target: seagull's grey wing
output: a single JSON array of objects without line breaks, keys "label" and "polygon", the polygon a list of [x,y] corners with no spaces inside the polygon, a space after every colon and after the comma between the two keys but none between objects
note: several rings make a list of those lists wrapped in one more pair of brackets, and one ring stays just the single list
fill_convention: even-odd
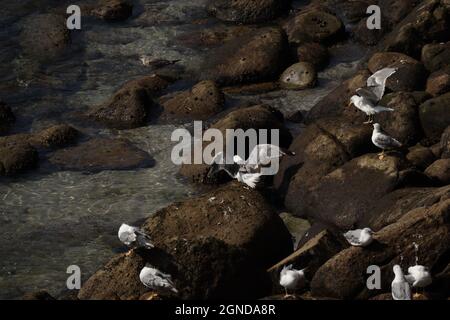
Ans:
[{"label": "seagull's grey wing", "polygon": [[378,100],[378,95],[373,91],[375,87],[363,87],[365,88],[360,88],[356,89],[356,93],[360,96],[368,100],[374,104],[378,103],[379,99]]},{"label": "seagull's grey wing", "polygon": [[156,290],[160,289],[165,290],[169,290],[175,292],[179,292],[175,289],[174,285],[171,280],[160,276],[157,274],[148,273],[141,279],[144,285],[152,289]]},{"label": "seagull's grey wing", "polygon": [[250,155],[246,162],[248,166],[253,167],[257,167],[261,165],[268,165],[273,160],[279,158],[284,154],[278,146],[270,144],[260,144],[255,146],[250,154]]},{"label": "seagull's grey wing", "polygon": [[384,95],[386,82],[389,77],[397,71],[397,69],[393,68],[383,68],[375,73],[367,79],[367,85],[368,87],[372,87],[372,91],[376,96],[378,100],[377,101],[381,100],[382,96]]},{"label": "seagull's grey wing", "polygon": [[246,174],[242,174],[242,179],[244,183],[248,186],[252,188],[255,188],[260,179],[261,175],[260,173],[244,173]]},{"label": "seagull's grey wing", "polygon": [[154,248],[154,245],[151,240],[150,236],[141,229],[139,229],[135,231],[135,232],[137,236],[137,239],[136,239],[138,247],[144,247],[148,249],[150,249]]},{"label": "seagull's grey wing", "polygon": [[392,285],[392,297],[396,300],[411,300],[411,293],[409,284],[405,281],[401,282],[393,282]]},{"label": "seagull's grey wing", "polygon": [[353,245],[358,245],[360,244],[360,240],[361,230],[357,229],[359,230],[351,230],[345,233],[344,232],[344,236],[349,243]]},{"label": "seagull's grey wing", "polygon": [[397,140],[391,137],[386,134],[382,133],[379,133],[375,138],[375,139],[377,143],[385,148],[396,147],[401,147],[402,144]]},{"label": "seagull's grey wing", "polygon": [[405,275],[404,277],[406,281],[410,284],[413,284],[415,281],[415,277],[411,275],[407,274],[409,275]]}]

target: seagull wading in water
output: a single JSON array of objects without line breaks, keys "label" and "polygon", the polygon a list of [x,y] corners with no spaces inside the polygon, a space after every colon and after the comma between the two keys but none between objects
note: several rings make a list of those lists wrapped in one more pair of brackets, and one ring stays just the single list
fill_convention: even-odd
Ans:
[{"label": "seagull wading in water", "polygon": [[294,269],[292,265],[287,265],[289,266],[284,266],[280,273],[280,280],[279,282],[282,287],[284,287],[285,291],[285,297],[289,297],[288,290],[291,290],[292,292],[301,287],[305,284],[305,275],[304,273],[305,269],[299,270]]},{"label": "seagull wading in water", "polygon": [[384,153],[386,149],[391,149],[398,148],[402,147],[402,144],[397,140],[391,137],[384,132],[383,131],[380,125],[381,124],[376,123],[374,125],[373,123],[374,130],[373,128],[372,138],[371,138],[374,145],[381,149],[382,149],[382,153],[379,154],[379,159],[381,160],[383,159],[385,155]]},{"label": "seagull wading in water", "polygon": [[353,246],[358,246],[365,247],[371,244],[373,240],[373,231],[369,228],[363,228],[365,229],[361,229],[351,230],[345,233],[344,232],[344,236],[349,243]]},{"label": "seagull wading in water", "polygon": [[406,281],[414,288],[423,288],[431,284],[432,282],[432,278],[428,268],[422,265],[416,265],[408,268],[408,273],[405,277]]},{"label": "seagull wading in water", "polygon": [[381,106],[378,105],[384,94],[386,81],[389,77],[397,71],[397,69],[391,68],[385,68],[376,72],[371,76],[367,80],[367,86],[356,90],[357,95],[353,95],[350,99],[349,105],[353,104],[357,108],[365,113],[370,118],[364,123],[373,123],[373,119],[374,115],[379,113],[388,111],[390,112],[394,111],[394,109]]},{"label": "seagull wading in water", "polygon": [[411,292],[409,283],[406,281],[402,270],[400,266],[398,265],[394,265],[393,269],[395,276],[395,277],[391,285],[392,292],[392,296],[394,300],[411,300]]},{"label": "seagull wading in water", "polygon": [[165,294],[170,293],[178,293],[178,291],[175,287],[172,281],[171,275],[164,273],[150,265],[147,264],[141,271],[139,275],[140,280],[142,284],[151,289],[156,291],[156,292]]},{"label": "seagull wading in water", "polygon": [[[129,247],[134,248],[141,248],[150,249],[154,248],[154,246],[148,234],[147,234],[139,228],[128,225],[123,223],[120,227],[118,233],[118,237],[120,241]],[[127,254],[128,256],[131,252],[131,249]]]}]

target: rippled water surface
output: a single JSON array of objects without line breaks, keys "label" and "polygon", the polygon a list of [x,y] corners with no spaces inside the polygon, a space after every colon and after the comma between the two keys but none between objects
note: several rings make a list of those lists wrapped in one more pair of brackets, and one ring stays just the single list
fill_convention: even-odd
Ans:
[{"label": "rippled water surface", "polygon": [[[72,34],[71,52],[51,64],[37,67],[35,62],[21,55],[19,36],[24,19],[30,15],[87,1],[61,1],[41,0],[27,1],[3,0],[0,10],[0,97],[10,105],[17,117],[14,132],[35,131],[54,123],[68,122],[87,135],[118,136],[126,138],[153,156],[156,161],[156,167],[126,171],[104,171],[93,175],[77,172],[38,170],[13,179],[0,179],[0,298],[7,299],[18,298],[25,292],[44,288],[56,295],[65,289],[66,267],[74,264],[80,266],[84,280],[121,248],[116,238],[116,230],[123,221],[132,223],[144,218],[170,203],[187,198],[199,192],[196,187],[177,176],[177,167],[170,162],[171,147],[170,134],[176,127],[172,125],[151,125],[137,129],[114,132],[86,124],[79,116],[91,106],[100,103],[112,94],[123,82],[150,72],[138,62],[138,55],[145,54],[167,59],[179,59],[187,74],[197,74],[202,61],[208,53],[207,49],[191,48],[176,41],[181,36],[219,23],[208,17],[204,9],[207,0],[135,1],[133,17],[126,22],[110,24],[88,18],[82,21],[82,30]],[[296,110],[308,110],[319,99],[352,73],[363,54],[362,49],[348,42],[332,50],[332,66],[319,74],[319,87],[299,92],[276,91],[256,96],[232,96],[228,98],[267,103],[287,114]],[[203,26],[192,22],[208,19]]]}]

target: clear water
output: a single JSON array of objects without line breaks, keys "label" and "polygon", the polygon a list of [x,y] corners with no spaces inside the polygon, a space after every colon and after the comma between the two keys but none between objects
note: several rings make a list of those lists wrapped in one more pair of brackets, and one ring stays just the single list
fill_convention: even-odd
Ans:
[{"label": "clear water", "polygon": [[[126,138],[153,156],[156,161],[156,167],[126,171],[105,171],[94,174],[85,174],[77,172],[38,170],[13,179],[0,179],[0,299],[18,299],[23,293],[44,288],[56,296],[65,289],[66,270],[69,265],[80,265],[84,281],[122,247],[116,238],[116,230],[122,222],[137,222],[169,204],[192,196],[199,192],[198,188],[177,176],[178,168],[170,162],[171,147],[170,134],[176,127],[172,125],[152,125],[132,130],[110,131],[87,123],[79,116],[91,106],[101,102],[108,97],[124,82],[132,78],[150,72],[138,62],[138,55],[145,54],[168,59],[180,59],[187,73],[197,74],[202,61],[208,53],[206,49],[185,47],[175,41],[179,36],[219,24],[216,20],[209,18],[203,9],[207,0],[134,1],[135,7],[133,18],[121,23],[110,24],[87,18],[82,20],[82,30],[73,34],[71,52],[63,58],[41,67],[35,62],[22,56],[18,40],[24,17],[58,7],[63,8],[74,1],[29,0],[25,1],[3,0],[0,9],[0,98],[12,106],[17,118],[14,132],[35,131],[54,123],[65,122],[72,124],[88,136],[118,136]],[[332,49],[333,60],[330,68],[319,74],[320,87],[299,92],[276,91],[257,96],[231,96],[236,99],[267,103],[287,114],[296,110],[306,110],[354,71],[365,50],[350,43]],[[209,19],[206,25],[193,24],[192,20]],[[78,4],[93,1],[77,1]],[[178,89],[176,84],[171,90]]]}]

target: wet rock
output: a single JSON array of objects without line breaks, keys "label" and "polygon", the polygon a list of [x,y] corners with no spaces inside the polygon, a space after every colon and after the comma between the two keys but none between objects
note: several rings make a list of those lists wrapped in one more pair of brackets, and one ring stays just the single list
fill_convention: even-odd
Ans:
[{"label": "wet rock", "polygon": [[38,145],[39,147],[52,148],[58,148],[66,146],[75,142],[79,134],[77,130],[71,126],[66,124],[61,124],[59,125],[55,125],[39,132],[40,133],[35,134],[31,140],[33,145]]},{"label": "wet rock", "polygon": [[102,123],[112,128],[121,129],[135,128],[144,125],[148,119],[155,113],[150,110],[153,105],[152,97],[168,86],[169,82],[160,76],[152,75],[133,80],[126,83],[107,101],[89,111],[88,116],[93,118]]},{"label": "wet rock", "polygon": [[31,292],[27,293],[22,296],[22,300],[38,300],[47,301],[56,300],[55,298],[51,296],[48,292],[44,290],[42,290],[35,292]]},{"label": "wet rock", "polygon": [[450,67],[447,67],[442,70],[441,70],[434,72],[428,77],[426,87],[426,91],[430,94],[434,96],[438,96],[447,92],[450,91]]},{"label": "wet rock", "polygon": [[134,146],[127,141],[119,139],[93,138],[76,146],[56,151],[49,157],[49,162],[65,170],[81,171],[96,172],[104,170],[125,170],[143,167],[153,166],[154,162],[150,155]]},{"label": "wet rock", "polygon": [[262,82],[264,83],[259,83],[242,85],[222,88],[224,89],[221,90],[226,94],[230,94],[231,95],[235,94],[239,95],[243,95],[260,94],[270,92],[279,89],[279,85],[278,82]]},{"label": "wet rock", "polygon": [[450,183],[450,159],[438,159],[427,168],[426,167],[425,173],[429,176],[436,180],[445,185]]},{"label": "wet rock", "polygon": [[198,120],[205,120],[221,111],[224,103],[224,97],[222,92],[213,81],[203,81],[193,86],[191,90],[179,93],[167,101],[163,102],[163,107],[166,114],[182,118],[192,118]]},{"label": "wet rock", "polygon": [[[146,261],[172,275],[175,285],[180,292],[180,297],[184,299],[206,299],[231,297],[238,298],[258,297],[268,293],[270,289],[264,279],[265,269],[285,255],[292,253],[292,243],[289,233],[276,213],[259,193],[245,188],[239,184],[234,182],[199,197],[176,203],[158,212],[147,220],[142,227],[151,235],[157,249],[158,255],[153,249],[145,255],[138,255],[133,252],[130,256],[119,255],[89,279],[79,293],[81,299],[97,299],[105,296],[118,296],[122,299],[138,298],[147,291],[139,281],[138,274]],[[244,278],[247,285],[242,287]]]},{"label": "wet rock", "polygon": [[419,144],[415,146],[410,148],[408,154],[406,155],[406,159],[414,166],[422,170],[425,170],[429,165],[435,161],[435,156],[432,151],[428,148],[422,146],[422,145]]},{"label": "wet rock", "polygon": [[312,8],[314,9],[302,11],[286,23],[284,27],[288,36],[289,42],[292,43],[317,42],[332,42],[336,40],[343,30],[343,25],[340,19],[331,13],[323,10]]},{"label": "wet rock", "polygon": [[299,62],[308,62],[314,65],[317,69],[321,69],[325,67],[328,63],[329,59],[329,55],[328,50],[324,45],[318,43],[312,42],[301,44],[297,47],[297,54]]},{"label": "wet rock", "polygon": [[5,104],[4,102],[0,101],[0,135],[2,135],[8,133],[8,132],[15,121],[15,117],[10,107]]},{"label": "wet rock", "polygon": [[[241,129],[245,131],[249,129],[253,129],[257,130],[262,129],[275,129],[279,130],[279,142],[281,147],[288,147],[292,139],[292,137],[288,129],[283,125],[284,119],[281,113],[270,107],[262,105],[258,105],[236,110],[230,112],[216,122],[210,127],[220,130],[225,138],[226,136],[226,129]],[[180,169],[180,174],[196,182],[205,183],[222,183],[230,180],[229,176],[224,172],[220,172],[217,177],[207,177],[210,166],[206,164],[183,164]],[[203,148],[207,145],[208,144],[204,144]]]},{"label": "wet rock", "polygon": [[[449,224],[450,200],[446,199],[428,208],[417,208],[410,211],[399,220],[377,232],[374,243],[366,248],[352,247],[345,249],[329,260],[317,271],[311,283],[312,294],[316,296],[324,296],[342,299],[366,299],[379,294],[389,292],[393,276],[392,268],[395,263],[403,266],[414,265],[416,261],[415,243],[419,246],[418,259],[419,263],[428,267],[434,273],[438,273],[442,267],[443,262],[448,261],[448,254],[450,239]],[[367,268],[371,265],[378,265],[381,269],[381,290],[369,290],[366,286]]]},{"label": "wet rock", "polygon": [[216,25],[202,30],[187,32],[179,36],[176,40],[187,46],[193,48],[198,48],[199,46],[206,47],[216,47],[222,45],[228,41],[239,37],[245,34],[256,30],[256,26],[236,25],[230,25]]},{"label": "wet rock", "polygon": [[250,24],[251,23],[259,23],[268,21],[273,19],[279,15],[285,10],[287,9],[290,1],[286,0],[212,0],[207,9],[209,13],[221,20],[230,22]]},{"label": "wet rock", "polygon": [[262,81],[270,79],[277,75],[284,63],[283,58],[283,52],[286,45],[284,33],[278,28],[270,27],[268,28],[262,28],[255,31],[247,33],[240,37],[229,41],[222,46],[211,53],[209,58],[203,67],[204,72],[201,78],[214,80],[221,85],[229,85],[250,82]]},{"label": "wet rock", "polygon": [[315,71],[314,65],[308,62],[300,62],[291,66],[284,71],[280,77],[280,83],[283,88],[290,89],[302,89],[309,88],[315,86],[317,78],[316,69]]},{"label": "wet rock", "polygon": [[[381,0],[377,2],[381,9],[382,15],[382,19],[385,19],[385,23],[388,24],[388,27],[391,28],[401,21],[405,17],[411,12],[412,12],[414,8],[418,3],[416,0],[407,0],[395,1],[385,0]],[[384,23],[382,27],[387,27]]]},{"label": "wet rock", "polygon": [[386,31],[386,27],[384,26],[380,29],[369,29],[367,26],[367,19],[363,19],[359,21],[359,22],[356,26],[352,31],[353,34],[355,39],[359,42],[369,46],[374,46],[379,43]]},{"label": "wet rock", "polygon": [[450,114],[449,110],[450,102],[450,92],[445,94],[437,97],[426,101],[420,105],[419,110],[419,114],[422,127],[425,133],[426,137],[435,142],[439,141],[440,137],[443,132],[450,124]]},{"label": "wet rock", "polygon": [[8,140],[2,140],[0,143],[0,175],[7,176],[12,176],[23,172],[36,167],[39,161],[38,153],[35,148],[24,142]]},{"label": "wet rock", "polygon": [[112,22],[115,21],[122,21],[128,19],[132,15],[132,11],[133,7],[128,1],[124,0],[102,0],[98,6],[91,11],[91,14],[100,18],[106,21]]},{"label": "wet rock", "polygon": [[419,105],[429,97],[427,93],[423,92],[416,92],[412,93],[406,92],[394,92],[396,93],[387,94],[379,104],[396,110],[392,112],[387,112],[376,115],[376,122],[380,123],[383,129],[405,145],[411,146],[418,142],[423,137],[423,133],[421,129],[419,116],[418,113]]},{"label": "wet rock", "polygon": [[440,150],[440,157],[446,159],[446,158],[450,158],[450,126],[446,128],[446,129],[443,133],[439,144]]},{"label": "wet rock", "polygon": [[421,90],[424,86],[426,75],[426,71],[422,63],[404,54],[395,52],[381,52],[373,54],[368,63],[368,67],[371,72],[374,73],[379,70],[387,67],[398,68],[397,72],[388,78],[386,84],[387,88],[393,91],[410,91]]},{"label": "wet rock", "polygon": [[310,280],[314,275],[318,268],[325,263],[325,262],[344,248],[344,243],[327,230],[321,232],[311,239],[289,256],[285,258],[267,270],[271,277],[274,284],[275,292],[280,292],[284,291],[279,284],[279,274],[283,267],[292,264],[294,268],[299,269],[308,268],[305,272],[305,277]]},{"label": "wet rock", "polygon": [[446,42],[448,43],[430,44],[425,45],[422,49],[422,55],[421,59],[425,66],[430,72],[434,72],[442,69],[449,66],[450,62],[450,42]]},{"label": "wet rock", "polygon": [[25,19],[23,23],[23,28],[20,37],[21,41],[20,43],[26,56],[39,61],[42,62],[51,60],[63,54],[70,42],[70,35],[66,25],[66,20],[64,16],[50,13],[44,14],[33,15]]}]

